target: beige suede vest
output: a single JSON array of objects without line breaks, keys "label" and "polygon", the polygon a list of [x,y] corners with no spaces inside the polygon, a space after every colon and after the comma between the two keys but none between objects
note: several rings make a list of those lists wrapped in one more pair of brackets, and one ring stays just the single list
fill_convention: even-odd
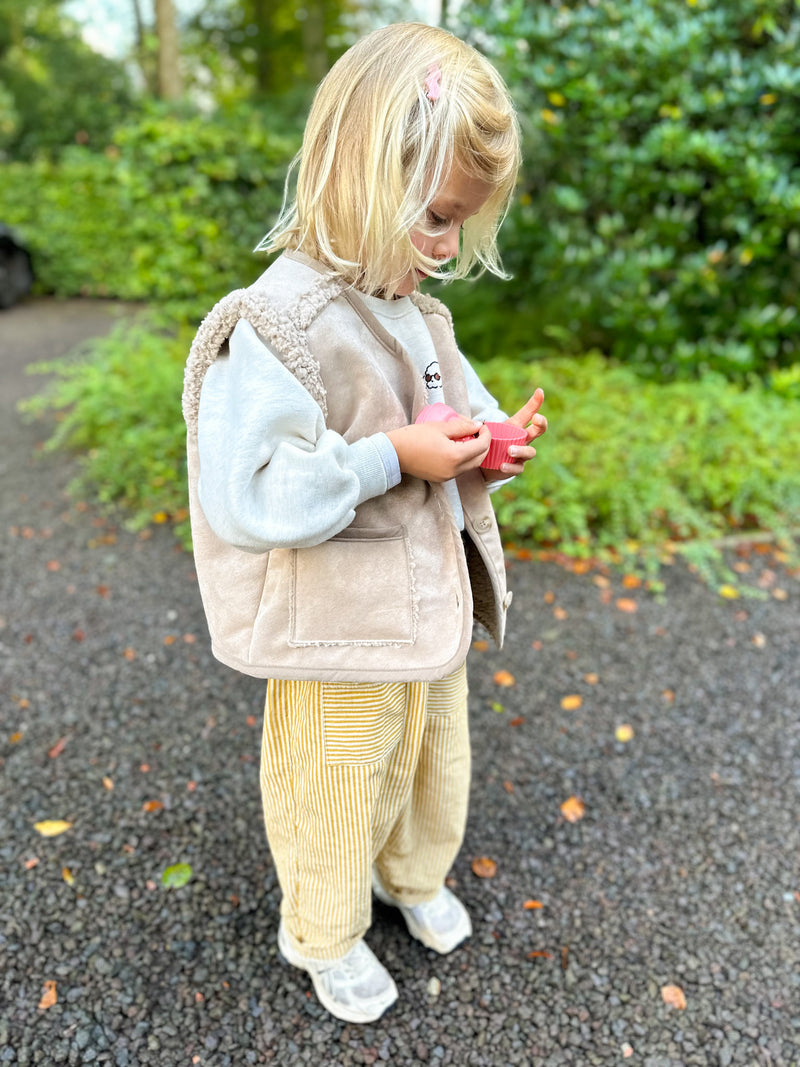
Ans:
[{"label": "beige suede vest", "polygon": [[[471,642],[473,613],[501,646],[510,594],[506,593],[503,553],[491,504],[480,470],[458,478],[467,534],[465,552],[442,486],[404,475],[399,486],[358,506],[353,524],[317,547],[249,553],[221,541],[209,527],[198,499],[197,411],[204,373],[221,352],[240,317],[249,321],[320,405],[327,425],[349,441],[407,425],[427,402],[423,381],[406,352],[344,283],[299,252],[282,255],[251,288],[232,292],[211,310],[198,331],[187,360],[183,404],[186,419],[191,519],[197,574],[215,656],[237,670],[252,676],[337,681],[437,680],[461,665]],[[434,342],[441,369],[446,402],[457,410],[468,411],[467,393],[448,310],[432,297],[414,295]]]}]

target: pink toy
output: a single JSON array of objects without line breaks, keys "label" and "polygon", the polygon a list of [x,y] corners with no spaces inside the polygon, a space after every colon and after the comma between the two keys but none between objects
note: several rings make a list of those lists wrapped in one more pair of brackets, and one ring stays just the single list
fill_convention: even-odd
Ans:
[{"label": "pink toy", "polygon": [[504,462],[514,462],[513,458],[508,455],[509,446],[524,445],[527,440],[527,434],[525,430],[511,423],[488,422],[484,423],[489,429],[491,436],[491,442],[488,453],[480,465],[484,469],[499,470]]},{"label": "pink toy", "polygon": [[422,423],[432,421],[449,421],[460,416],[454,409],[443,403],[438,402],[424,406],[416,419],[416,423]]}]

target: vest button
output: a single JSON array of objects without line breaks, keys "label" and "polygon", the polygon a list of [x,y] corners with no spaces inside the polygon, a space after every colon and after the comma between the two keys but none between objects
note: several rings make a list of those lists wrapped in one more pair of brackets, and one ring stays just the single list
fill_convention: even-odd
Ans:
[{"label": "vest button", "polygon": [[476,530],[481,531],[485,531],[491,528],[492,523],[490,518],[486,516],[480,518],[475,522],[475,526]]}]

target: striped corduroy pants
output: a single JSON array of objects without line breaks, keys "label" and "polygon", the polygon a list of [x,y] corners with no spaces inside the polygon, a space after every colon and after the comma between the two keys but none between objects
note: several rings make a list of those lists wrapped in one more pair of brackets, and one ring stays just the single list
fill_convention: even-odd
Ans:
[{"label": "striped corduroy pants", "polygon": [[439,682],[385,683],[326,683],[307,681],[269,681],[267,691],[261,761],[261,787],[267,835],[282,892],[281,912],[285,927],[297,951],[312,960],[342,957],[366,932],[371,922],[371,870],[374,864],[384,887],[402,903],[412,906],[432,899],[438,893],[462,843],[466,821],[470,773],[466,670],[464,666]]}]

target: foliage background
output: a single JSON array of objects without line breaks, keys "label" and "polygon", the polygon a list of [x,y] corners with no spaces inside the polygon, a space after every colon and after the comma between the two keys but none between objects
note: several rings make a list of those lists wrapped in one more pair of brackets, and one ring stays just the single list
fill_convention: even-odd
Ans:
[{"label": "foliage background", "polygon": [[[797,523],[800,371],[796,295],[800,281],[800,48],[800,7],[792,0],[598,0],[552,4],[462,3],[452,28],[490,55],[503,72],[518,105],[527,164],[501,242],[511,281],[488,278],[436,291],[452,306],[462,347],[479,361],[487,383],[512,411],[536,384],[545,384],[551,428],[535,465],[499,497],[501,516],[513,540],[583,556],[645,549],[651,570],[677,545],[703,561],[724,532],[769,531],[786,538]],[[366,27],[399,17],[389,8],[349,2],[296,4],[216,0],[180,26],[182,93],[174,100],[158,92],[158,34],[146,26],[126,61],[110,60],[91,51],[56,0],[36,0],[22,9],[12,0],[0,0],[0,220],[15,226],[32,249],[40,291],[59,295],[112,296],[147,302],[156,314],[98,344],[83,369],[64,368],[33,409],[66,412],[53,440],[85,454],[84,475],[104,502],[124,502],[136,523],[164,515],[184,523],[180,370],[193,327],[216,298],[252,280],[266,264],[250,252],[280,209],[286,168],[298,144],[316,76]]]}]

